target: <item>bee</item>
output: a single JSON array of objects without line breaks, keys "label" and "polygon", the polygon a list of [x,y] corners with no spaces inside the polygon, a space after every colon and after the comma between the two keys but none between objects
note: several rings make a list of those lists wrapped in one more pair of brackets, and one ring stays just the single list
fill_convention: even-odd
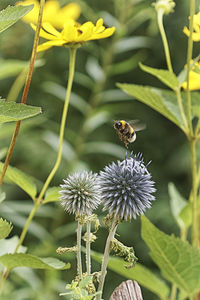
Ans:
[{"label": "bee", "polygon": [[118,121],[114,121],[114,128],[116,131],[120,139],[120,140],[124,142],[126,148],[128,149],[128,147],[129,143],[133,143],[136,139],[136,131],[139,131],[145,129],[146,126],[138,120],[127,121],[123,120],[116,120]]}]

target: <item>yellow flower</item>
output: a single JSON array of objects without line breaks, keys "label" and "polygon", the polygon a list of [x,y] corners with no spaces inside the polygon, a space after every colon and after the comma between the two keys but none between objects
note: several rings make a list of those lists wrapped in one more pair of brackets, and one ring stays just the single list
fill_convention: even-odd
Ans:
[{"label": "yellow flower", "polygon": [[[198,14],[194,15],[193,26],[194,26],[194,30],[192,34],[193,41],[197,41],[196,42],[200,41],[200,11]],[[183,30],[184,33],[188,36],[189,36],[190,32],[188,28],[185,26]]]},{"label": "yellow flower", "polygon": [[[82,25],[78,23],[71,19],[66,20],[63,27],[62,31],[60,32],[54,28],[51,24],[46,22],[42,24],[42,28],[40,31],[40,36],[50,41],[48,41],[38,46],[38,52],[46,50],[54,46],[61,46],[79,44],[86,41],[106,38],[112,35],[115,31],[115,27],[109,28],[105,28],[103,25],[103,19],[101,18],[96,22],[96,26],[91,22],[87,22]],[[32,24],[32,27],[35,31],[36,26]]]},{"label": "yellow flower", "polygon": [[[193,68],[192,69],[189,74],[189,90],[200,90],[200,62],[196,62],[198,63],[195,63]],[[187,88],[187,82],[184,82],[182,85],[183,89],[186,90]]]},{"label": "yellow flower", "polygon": [[[65,24],[66,19],[72,19],[77,20],[80,15],[80,6],[76,3],[71,3],[67,5],[62,8],[60,8],[59,3],[57,0],[47,0],[44,6],[43,17],[43,22],[48,22],[52,24],[55,28],[62,28],[63,24],[64,22]],[[18,5],[27,5],[34,4],[34,8],[27,14],[23,17],[23,21],[29,23],[37,24],[37,20],[39,11],[39,2],[36,0],[27,0],[22,2],[18,2]]]}]

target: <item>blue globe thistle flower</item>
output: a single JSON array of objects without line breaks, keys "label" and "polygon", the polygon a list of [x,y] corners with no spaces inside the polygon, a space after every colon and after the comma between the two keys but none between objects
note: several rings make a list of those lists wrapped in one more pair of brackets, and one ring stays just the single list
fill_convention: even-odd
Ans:
[{"label": "blue globe thistle flower", "polygon": [[104,206],[103,211],[108,210],[109,214],[113,217],[115,217],[120,220],[130,220],[144,213],[146,209],[151,207],[151,202],[156,198],[152,195],[156,190],[154,187],[154,182],[150,173],[148,172],[147,167],[148,165],[145,166],[141,153],[137,154],[139,155],[131,156],[122,161],[118,161],[107,166],[100,173],[99,181],[101,189],[102,199]]},{"label": "blue globe thistle flower", "polygon": [[61,204],[68,213],[72,213],[78,216],[91,214],[93,210],[95,210],[100,203],[101,199],[100,197],[98,179],[97,180],[98,175],[91,172],[84,171],[82,172],[78,172],[72,175],[70,175],[64,180],[64,184],[60,185],[62,189],[59,193],[61,193],[60,200],[62,200]]}]

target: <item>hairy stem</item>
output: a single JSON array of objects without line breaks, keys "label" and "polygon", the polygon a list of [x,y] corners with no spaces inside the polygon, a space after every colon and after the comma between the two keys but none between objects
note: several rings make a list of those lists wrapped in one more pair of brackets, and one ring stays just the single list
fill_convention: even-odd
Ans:
[{"label": "hairy stem", "polygon": [[81,252],[81,240],[82,230],[82,226],[79,222],[78,220],[77,236],[77,275],[81,277],[79,278],[82,278],[82,267]]},{"label": "hairy stem", "polygon": [[46,181],[42,189],[38,198],[39,200],[40,201],[44,195],[51,181],[54,176],[60,165],[61,160],[62,156],[62,150],[64,135],[66,120],[68,110],[69,102],[71,91],[74,75],[75,65],[76,52],[77,48],[69,48],[70,53],[69,62],[69,74],[66,94],[64,107],[63,109],[59,138],[59,145],[58,150],[57,159],[53,168],[46,180]]},{"label": "hairy stem", "polygon": [[[30,61],[29,68],[23,93],[21,100],[21,103],[26,103],[27,98],[33,73],[35,60],[39,38],[39,36],[42,20],[43,10],[45,2],[45,0],[41,0],[40,3],[40,8],[39,12],[37,25],[35,35],[33,47]],[[16,124],[15,130],[12,137],[3,168],[2,173],[0,177],[0,186],[2,183],[5,175],[11,158],[19,131],[20,129],[21,121],[18,121]]]},{"label": "hairy stem", "polygon": [[89,220],[87,223],[87,232],[86,247],[86,264],[87,274],[90,275],[91,271],[91,263],[90,248],[90,242],[91,244],[90,239],[91,227],[91,223]]},{"label": "hairy stem", "polygon": [[100,292],[101,293],[97,295],[97,300],[101,300],[102,296],[104,283],[106,275],[107,266],[109,258],[110,248],[111,242],[113,239],[114,238],[118,223],[116,219],[114,218],[112,225],[110,229],[108,237],[106,243],[103,257],[101,269],[101,273],[99,281],[98,292]]},{"label": "hairy stem", "polygon": [[167,65],[169,71],[173,72],[173,70],[171,60],[169,48],[167,38],[165,32],[165,30],[163,24],[163,13],[164,13],[162,9],[159,9],[157,15],[158,20],[158,24],[161,36],[163,43],[165,54]]}]

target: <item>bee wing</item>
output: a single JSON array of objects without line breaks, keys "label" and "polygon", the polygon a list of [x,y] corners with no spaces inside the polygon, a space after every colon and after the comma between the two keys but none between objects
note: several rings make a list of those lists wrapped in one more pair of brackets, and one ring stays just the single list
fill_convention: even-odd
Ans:
[{"label": "bee wing", "polygon": [[140,131],[145,129],[146,128],[146,124],[143,123],[139,120],[132,120],[127,122],[132,126],[135,131]]}]

